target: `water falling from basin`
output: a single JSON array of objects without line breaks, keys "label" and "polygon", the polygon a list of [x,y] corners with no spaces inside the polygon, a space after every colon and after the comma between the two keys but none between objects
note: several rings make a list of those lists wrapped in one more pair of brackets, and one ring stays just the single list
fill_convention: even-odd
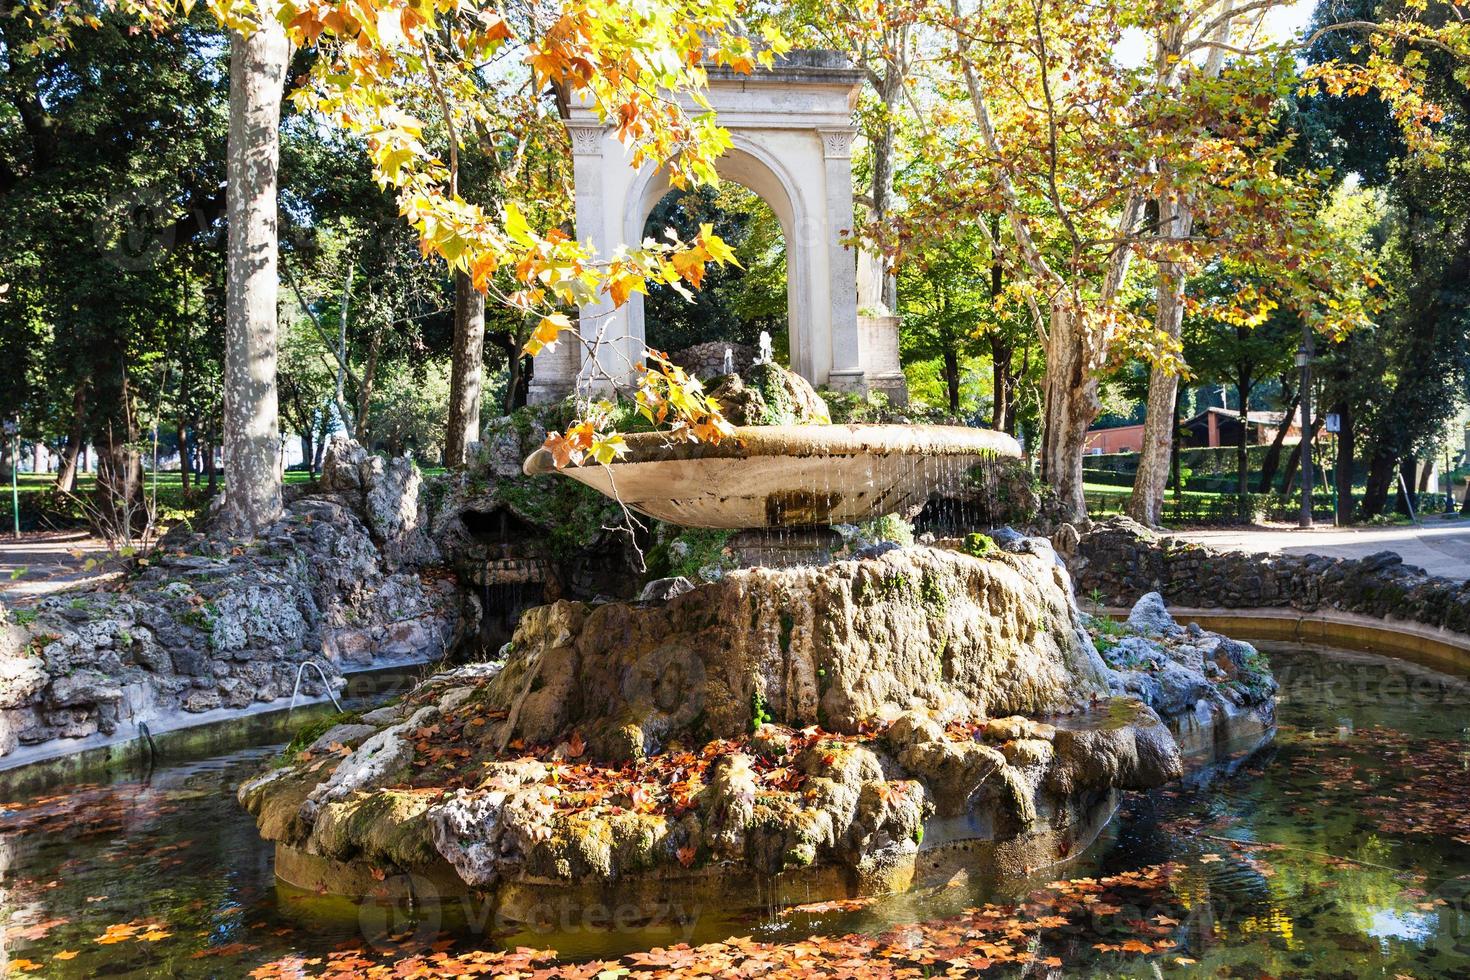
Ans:
[{"label": "water falling from basin", "polygon": [[[673,443],[665,433],[635,433],[626,438],[629,450],[623,459],[607,466],[567,467],[559,472],[594,488],[647,516],[688,527],[725,528],[796,528],[856,522],[892,513],[908,516],[920,510],[931,494],[961,485],[975,468],[1004,457],[1019,458],[1022,450],[1013,438],[999,431],[953,426],[851,425],[809,425],[739,426],[734,436],[717,443]],[[557,472],[551,452],[541,448],[525,461],[527,475]]]}]

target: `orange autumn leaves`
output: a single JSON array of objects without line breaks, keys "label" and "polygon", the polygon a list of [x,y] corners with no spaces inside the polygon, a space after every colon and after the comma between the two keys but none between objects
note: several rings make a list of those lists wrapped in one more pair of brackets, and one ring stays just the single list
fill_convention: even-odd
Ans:
[{"label": "orange autumn leaves", "polygon": [[[1099,967],[1149,972],[1155,968],[1148,960],[1165,956],[1180,965],[1195,962],[1179,954],[1175,933],[1185,912],[1173,888],[1179,866],[1164,863],[1107,877],[1057,881],[1033,891],[1014,905],[986,904],[947,918],[897,925],[880,932],[818,935],[787,941],[760,941],[745,935],[697,945],[682,943],[633,952],[617,958],[565,963],[554,951],[522,947],[511,949],[456,949],[447,941],[408,955],[345,948],[322,957],[287,956],[263,965],[248,974],[258,980],[297,978],[490,976],[508,978],[698,977],[736,976],[773,978],[973,976],[1019,968],[1023,975],[1062,970],[1070,975]],[[861,909],[867,902],[859,900],[797,907],[787,911],[818,914]],[[1117,942],[1089,942],[1096,934],[1123,934]],[[1161,908],[1175,914],[1138,915],[1144,908]]]},{"label": "orange autumn leaves", "polygon": [[[310,70],[291,95],[298,108],[363,143],[380,186],[395,192],[401,214],[417,232],[424,255],[437,255],[497,301],[531,317],[536,324],[524,349],[534,356],[573,329],[566,310],[608,299],[617,308],[655,281],[684,292],[701,284],[708,262],[733,262],[733,252],[707,227],[692,242],[647,240],[602,257],[558,227],[534,228],[514,202],[539,200],[509,187],[504,208],[488,209],[460,195],[455,150],[489,132],[542,133],[547,140],[564,140],[551,101],[592,110],[628,147],[630,165],[657,164],[676,188],[716,182],[715,158],[731,145],[704,97],[707,64],[748,72],[791,47],[772,23],[751,22],[749,0],[647,0],[631,7],[623,0],[563,0],[553,5],[475,0],[211,0],[207,9],[222,26],[245,34],[277,21],[295,46],[313,48]],[[729,428],[693,379],[665,370],[660,358],[652,358],[639,383],[640,412],[667,420],[678,438],[719,438]],[[162,31],[190,14],[194,0],[115,0],[111,5]],[[580,426],[568,435],[558,458],[609,461],[618,453],[613,433],[590,436]],[[43,19],[66,6],[50,0],[29,0],[26,10]],[[75,23],[62,19],[57,44]],[[514,271],[508,288],[498,270]]]}]

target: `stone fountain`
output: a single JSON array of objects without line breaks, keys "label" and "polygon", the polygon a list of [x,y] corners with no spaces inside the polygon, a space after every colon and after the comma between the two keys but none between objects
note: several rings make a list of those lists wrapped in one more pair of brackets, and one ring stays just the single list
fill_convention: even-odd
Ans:
[{"label": "stone fountain", "polygon": [[[536,922],[594,908],[654,918],[673,901],[694,909],[875,894],[963,876],[991,882],[1050,864],[1085,847],[1112,814],[1119,791],[1156,787],[1185,771],[1175,733],[1149,702],[1159,702],[1200,730],[1210,717],[1256,709],[1265,724],[1271,690],[1257,660],[1177,628],[1152,642],[1156,662],[1120,664],[1103,659],[1046,539],[1009,537],[1010,548],[935,546],[875,549],[845,560],[746,567],[662,601],[558,602],[527,611],[502,659],[433,675],[403,701],[334,728],[239,791],[265,836],[277,842],[277,874],[303,887],[358,895],[410,881],[414,896],[477,893],[510,921]],[[978,463],[1019,454],[1014,442],[997,433],[954,428],[795,425],[745,428],[717,446],[676,445],[656,433],[631,436],[629,456],[615,465],[564,470],[646,515],[688,524],[782,533],[921,507],[928,493],[967,478]],[[538,451],[525,464],[526,473],[547,472],[548,458]]]},{"label": "stone fountain", "polygon": [[[830,526],[853,523],[889,514],[913,517],[931,496],[983,479],[987,468],[1000,459],[1020,459],[1022,450],[1013,438],[999,431],[952,426],[790,424],[738,427],[733,435],[716,444],[673,441],[663,432],[629,434],[627,456],[611,465],[568,467],[561,472],[646,516],[684,527],[741,529],[728,545],[746,564],[789,565],[821,560],[843,542]],[[530,476],[558,472],[550,451],[542,448],[525,460],[524,472]]]},{"label": "stone fountain", "polygon": [[[976,467],[1003,457],[1020,459],[1022,450],[1013,438],[999,431],[951,426],[847,425],[738,426],[733,435],[716,444],[673,442],[661,431],[627,435],[628,454],[614,465],[569,467],[561,472],[650,517],[687,527],[743,529],[784,528],[854,522],[891,513],[913,516],[932,494],[954,487],[971,476]],[[550,450],[540,449],[525,460],[526,475],[557,472]]]}]

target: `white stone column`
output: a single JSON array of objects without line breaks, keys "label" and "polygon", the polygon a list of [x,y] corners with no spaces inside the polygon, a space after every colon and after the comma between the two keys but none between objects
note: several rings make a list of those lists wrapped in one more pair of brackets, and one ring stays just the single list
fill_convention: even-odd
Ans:
[{"label": "white stone column", "polygon": [[837,390],[862,390],[865,386],[857,319],[856,255],[853,246],[842,241],[844,233],[851,234],[853,217],[853,201],[850,150],[855,129],[851,127],[821,128],[825,167],[826,213],[831,331],[831,368],[827,384]]},{"label": "white stone column", "polygon": [[[610,248],[604,236],[602,181],[604,126],[595,120],[571,120],[566,123],[573,154],[575,198],[575,232],[579,241],[591,243],[599,255],[606,255]],[[573,337],[564,336],[551,351],[544,350],[534,358],[534,373],[528,392],[528,402],[539,404],[559,401],[573,392],[584,369],[583,348]],[[578,329],[584,338],[594,331],[591,325],[598,321],[599,306],[590,304],[581,308]]]}]

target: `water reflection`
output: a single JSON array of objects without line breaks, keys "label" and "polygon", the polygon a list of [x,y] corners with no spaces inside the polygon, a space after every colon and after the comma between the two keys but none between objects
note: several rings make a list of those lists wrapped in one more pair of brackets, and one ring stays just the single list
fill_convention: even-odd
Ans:
[{"label": "water reflection", "polygon": [[[852,948],[837,941],[805,942],[812,935],[906,937],[1010,950],[988,962],[983,975],[1323,977],[1470,977],[1470,779],[1470,689],[1459,679],[1376,657],[1279,648],[1270,654],[1282,686],[1278,741],[1211,781],[1130,796],[1108,831],[1079,862],[989,890],[977,884],[985,875],[959,875],[946,886],[877,901],[831,902],[740,919],[703,911],[694,922],[659,927],[500,934],[485,915],[422,920],[274,886],[269,850],[233,799],[234,786],[269,758],[271,749],[256,749],[157,770],[149,782],[124,780],[7,802],[0,812],[0,919],[9,973],[72,977],[214,976],[356,974],[418,952],[427,940],[447,957],[496,944],[556,947],[569,959],[618,956],[657,945],[753,936],[755,941],[817,950]],[[974,914],[988,902],[1002,918],[1023,902],[1032,918],[1013,928],[1030,943],[1026,967],[1006,957],[1024,951],[976,928]],[[1159,868],[1147,889],[1124,887],[1090,895],[1072,885],[1037,891],[1053,879],[1107,878]]]}]

